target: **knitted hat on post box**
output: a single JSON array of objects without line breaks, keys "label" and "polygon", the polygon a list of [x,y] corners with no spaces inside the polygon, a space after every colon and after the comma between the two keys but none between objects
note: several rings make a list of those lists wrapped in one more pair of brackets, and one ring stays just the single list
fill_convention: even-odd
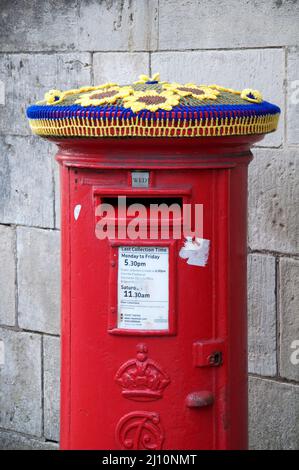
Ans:
[{"label": "knitted hat on post box", "polygon": [[151,77],[141,75],[138,81],[130,85],[121,86],[115,83],[107,83],[96,86],[88,86],[67,91],[51,90],[45,94],[44,100],[28,108],[27,114],[33,133],[46,137],[163,137],[199,137],[262,134],[274,131],[277,127],[280,110],[277,106],[263,100],[261,93],[250,88],[239,91],[215,85],[199,85],[192,83],[181,84],[160,81],[158,73]]}]

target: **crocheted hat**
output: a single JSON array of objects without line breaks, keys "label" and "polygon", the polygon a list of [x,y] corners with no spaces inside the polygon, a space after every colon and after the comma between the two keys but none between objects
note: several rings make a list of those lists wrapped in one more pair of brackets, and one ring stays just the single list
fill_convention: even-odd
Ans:
[{"label": "crocheted hat", "polygon": [[51,90],[45,94],[44,100],[28,108],[27,114],[33,133],[46,137],[194,137],[262,134],[274,131],[277,127],[280,110],[278,107],[263,100],[261,93],[250,88],[239,91],[215,85],[197,85],[193,83],[180,84],[160,81],[158,73],[151,77],[142,74],[132,85],[121,86],[115,83],[107,83],[96,86],[88,86],[67,91]]}]

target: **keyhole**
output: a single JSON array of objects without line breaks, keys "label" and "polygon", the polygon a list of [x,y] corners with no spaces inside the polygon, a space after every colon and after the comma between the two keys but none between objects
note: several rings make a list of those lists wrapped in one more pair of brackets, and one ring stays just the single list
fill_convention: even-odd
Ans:
[{"label": "keyhole", "polygon": [[222,364],[222,353],[220,351],[216,351],[218,352],[214,352],[211,356],[210,354],[209,361],[210,365],[217,366]]}]

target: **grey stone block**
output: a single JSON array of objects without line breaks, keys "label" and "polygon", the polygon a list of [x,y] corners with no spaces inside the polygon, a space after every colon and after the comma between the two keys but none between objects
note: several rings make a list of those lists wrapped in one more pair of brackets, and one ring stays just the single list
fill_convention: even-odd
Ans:
[{"label": "grey stone block", "polygon": [[249,342],[248,346],[249,364],[249,372],[255,373],[265,376],[274,376],[277,370],[276,357],[276,309],[275,286],[275,258],[271,256],[253,254],[248,256],[248,304]]},{"label": "grey stone block", "polygon": [[6,431],[0,430],[0,450],[58,450],[59,447],[58,444],[53,443],[42,440],[35,439],[10,431]]},{"label": "grey stone block", "polygon": [[10,227],[0,226],[0,284],[1,299],[0,306],[0,323],[6,325],[15,325],[15,283],[16,279],[15,258],[15,231]]},{"label": "grey stone block", "polygon": [[251,377],[249,381],[249,396],[250,400],[249,429],[250,448],[253,449],[285,450],[298,449],[299,435],[299,387],[295,385],[281,383],[270,380]]},{"label": "grey stone block", "polygon": [[54,222],[53,217],[53,187],[51,161],[52,155],[55,151],[54,145],[46,142],[34,137],[29,138],[8,136],[0,138],[0,152],[1,156],[0,181],[0,221],[4,223],[8,223],[29,225],[47,227],[53,227]]},{"label": "grey stone block", "polygon": [[63,2],[56,0],[49,0],[41,2],[37,0],[15,0],[5,3],[2,7],[2,14],[0,20],[0,42],[2,51],[65,51],[80,50],[87,51],[126,50],[142,50],[153,49],[157,48],[158,26],[158,0],[107,0],[103,1],[91,0],[70,0]]},{"label": "grey stone block", "polygon": [[299,144],[299,47],[293,47],[288,50],[287,61],[287,75],[288,79],[287,86],[287,139],[290,144]]},{"label": "grey stone block", "polygon": [[60,403],[59,404],[60,397],[60,339],[56,337],[44,336],[43,342],[44,350],[44,434],[47,439],[55,441],[59,441],[59,417]]},{"label": "grey stone block", "polygon": [[76,0],[70,0],[63,2],[56,0],[52,1],[26,0],[13,0],[9,1],[1,2],[0,33],[0,42],[2,51],[43,51],[75,49],[78,42],[78,9]]},{"label": "grey stone block", "polygon": [[4,81],[5,93],[5,106],[0,106],[0,133],[6,134],[30,135],[31,133],[26,115],[26,108],[31,104],[43,99],[45,93],[51,89],[62,89],[75,88],[86,84],[90,84],[91,76],[90,53],[70,53],[68,54],[0,54],[0,80]]},{"label": "grey stone block", "polygon": [[[258,145],[265,146],[273,146],[277,147],[282,144],[284,136],[284,97],[285,55],[283,49],[257,49],[251,50],[209,51],[175,52],[158,52],[152,54],[151,66],[153,73],[159,71],[161,75],[161,80],[168,80],[186,83],[191,82],[202,84],[217,84],[240,90],[247,88],[258,89],[266,100],[273,102],[282,108],[282,112],[278,129],[275,133],[269,135]],[[234,68],[233,64],[237,64]]]},{"label": "grey stone block", "polygon": [[7,430],[13,430],[32,435],[40,436],[42,431],[42,402],[41,379],[41,339],[39,335],[30,333],[12,331],[0,328],[0,340],[4,342],[4,362],[0,367],[0,427],[5,428]]},{"label": "grey stone block", "polygon": [[299,260],[281,258],[279,265],[279,292],[280,330],[280,375],[294,381],[299,381],[299,293]]},{"label": "grey stone block", "polygon": [[93,0],[88,2],[80,1],[79,16],[79,28],[80,39],[78,45],[79,50],[104,51],[122,51],[155,50],[157,47],[158,29],[158,0],[122,0],[114,1],[110,0],[103,2]]},{"label": "grey stone block", "polygon": [[95,53],[93,63],[94,71],[94,83],[97,84],[114,81],[120,84],[127,84],[137,80],[140,74],[149,74],[149,53]]},{"label": "grey stone block", "polygon": [[299,244],[298,223],[298,214],[299,186],[297,180],[299,165],[298,152],[296,149],[282,150],[270,150],[254,149],[255,158],[249,167],[249,245],[253,250],[265,249],[285,253],[297,253]]},{"label": "grey stone block", "polygon": [[245,0],[228,0],[224,2],[205,0],[198,1],[194,0],[179,1],[175,0],[164,0],[160,2],[159,15],[159,49],[191,49],[214,48],[259,47],[291,45],[298,43],[299,36],[298,27],[299,8],[297,2],[287,1],[261,0],[257,2]]},{"label": "grey stone block", "polygon": [[48,333],[55,334],[59,334],[60,286],[60,259],[59,255],[60,247],[60,233],[56,231],[44,230],[31,228],[17,227],[17,234],[18,272],[18,292],[19,296],[18,315],[18,321],[21,328]]}]

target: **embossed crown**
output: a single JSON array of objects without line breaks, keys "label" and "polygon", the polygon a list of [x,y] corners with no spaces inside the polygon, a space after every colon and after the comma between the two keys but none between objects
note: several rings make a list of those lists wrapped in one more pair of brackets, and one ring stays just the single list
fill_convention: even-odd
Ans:
[{"label": "embossed crown", "polygon": [[122,395],[126,398],[138,401],[150,401],[162,398],[164,390],[170,382],[170,378],[168,376],[157,363],[147,357],[148,349],[146,345],[142,343],[137,345],[137,350],[136,359],[132,359],[123,364],[119,369],[115,377],[116,382],[122,387]]}]

